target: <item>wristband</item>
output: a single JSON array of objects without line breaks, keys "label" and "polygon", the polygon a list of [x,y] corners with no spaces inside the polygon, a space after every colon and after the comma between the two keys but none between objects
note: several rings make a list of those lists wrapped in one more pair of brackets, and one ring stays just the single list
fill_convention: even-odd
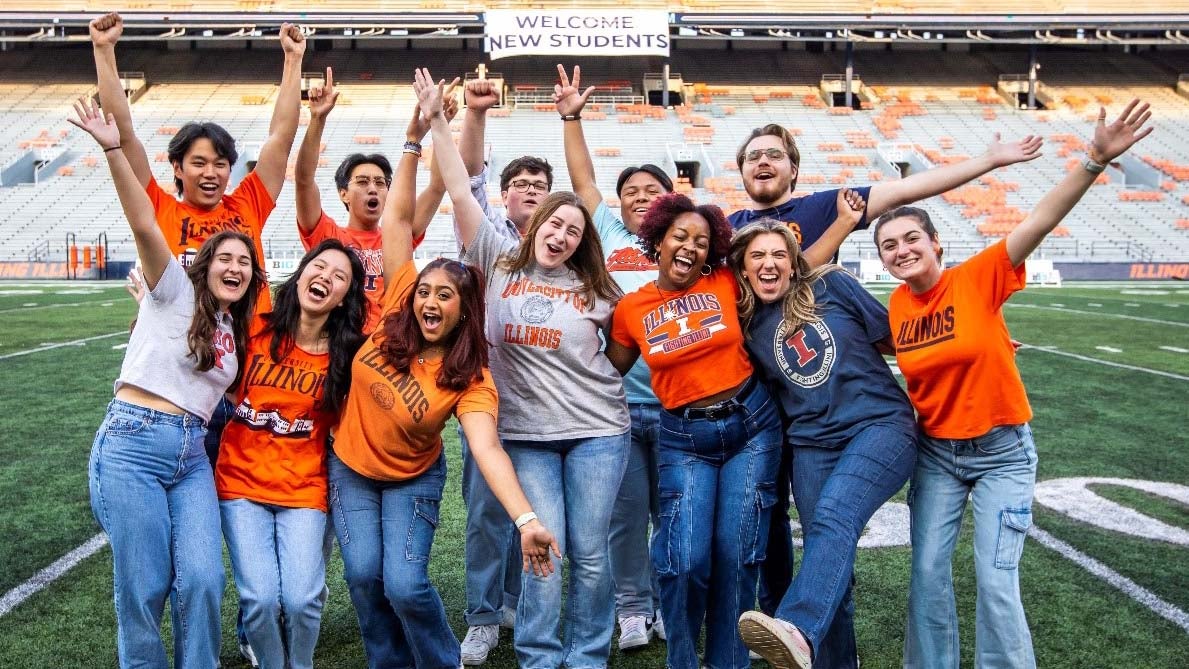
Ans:
[{"label": "wristband", "polygon": [[1107,166],[1107,165],[1096,161],[1091,157],[1088,156],[1083,164],[1083,168],[1087,171],[1093,174],[1100,174],[1104,172]]},{"label": "wristband", "polygon": [[538,519],[537,515],[534,512],[530,511],[518,516],[514,522],[515,526],[518,530],[521,529],[530,522]]},{"label": "wristband", "polygon": [[563,122],[574,121],[581,120],[581,113],[569,115],[563,115],[560,117]]},{"label": "wristband", "polygon": [[411,141],[406,141],[403,146],[403,151],[406,153],[411,153],[417,155],[419,158],[422,154],[422,146],[420,143]]},{"label": "wristband", "polygon": [[121,145],[117,145],[115,146],[102,149],[104,153],[107,153],[114,150],[121,149],[122,147]]}]

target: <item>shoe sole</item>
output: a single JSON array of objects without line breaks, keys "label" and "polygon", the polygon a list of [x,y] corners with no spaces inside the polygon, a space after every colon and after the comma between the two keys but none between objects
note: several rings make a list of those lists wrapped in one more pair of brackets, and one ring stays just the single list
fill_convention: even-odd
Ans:
[{"label": "shoe sole", "polygon": [[621,651],[624,651],[638,649],[648,646],[651,640],[651,634],[642,639],[625,643],[621,641],[618,646]]},{"label": "shoe sole", "polygon": [[484,656],[481,658],[474,657],[468,658],[464,657],[460,659],[463,666],[479,666],[485,664],[488,657]]},{"label": "shoe sole", "polygon": [[775,628],[776,622],[770,618],[748,615],[753,612],[745,612],[741,617],[738,624],[739,632],[746,646],[758,654],[769,663],[772,669],[811,669],[810,658],[798,653],[787,645],[782,638],[783,631]]}]

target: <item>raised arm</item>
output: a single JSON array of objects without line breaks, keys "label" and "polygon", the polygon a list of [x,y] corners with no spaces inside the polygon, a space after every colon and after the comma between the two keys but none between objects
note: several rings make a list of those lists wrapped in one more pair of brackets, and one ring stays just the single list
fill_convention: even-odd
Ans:
[{"label": "raised arm", "polygon": [[[386,277],[393,276],[397,269],[413,258],[413,237],[412,227],[416,197],[416,171],[420,156],[419,150],[405,148],[396,168],[387,196],[381,222],[384,272]],[[425,124],[419,104],[414,109],[406,131],[406,141],[419,144],[425,133]]]},{"label": "raised arm", "polygon": [[[511,461],[499,442],[495,418],[490,414],[482,412],[467,412],[458,417],[469,447],[482,475],[509,516],[515,520],[533,511],[520,485]],[[530,571],[544,577],[555,570],[549,552],[561,558],[560,550],[555,538],[533,514],[533,518],[519,527],[524,572]]]},{"label": "raised arm", "polygon": [[463,119],[458,149],[469,176],[476,176],[483,170],[484,164],[485,130],[487,111],[499,102],[499,92],[491,81],[484,79],[474,79],[466,82],[464,88],[464,100],[468,111]]},{"label": "raised arm", "polygon": [[141,262],[144,280],[150,291],[155,288],[172,257],[172,253],[164,236],[157,224],[153,207],[144,187],[140,184],[124,152],[120,150],[121,133],[112,114],[105,114],[93,100],[80,99],[74,106],[78,118],[68,118],[69,122],[91,135],[102,149],[107,160],[123,211],[130,225]]},{"label": "raised arm", "polygon": [[333,110],[339,94],[335,89],[332,68],[327,66],[324,86],[311,88],[308,93],[309,99],[310,121],[297,154],[295,163],[294,176],[296,192],[296,217],[299,228],[308,233],[315,228],[322,213],[321,197],[315,178],[321,143],[328,115]]},{"label": "raised arm", "polygon": [[838,191],[836,206],[837,218],[809,248],[803,250],[803,254],[810,266],[815,268],[832,260],[847,237],[855,228],[862,216],[866,204],[858,192],[844,187]]},{"label": "raised arm", "polygon": [[121,16],[116,13],[110,13],[92,20],[89,24],[89,31],[92,42],[98,82],[100,102],[104,110],[113,117],[120,133],[119,143],[142,189],[147,187],[152,177],[151,167],[143,144],[135,134],[130,106],[118,73],[115,54],[115,46],[122,34],[123,26]]},{"label": "raised arm", "polygon": [[[438,211],[446,190],[439,171],[436,166],[436,161],[432,161],[430,167],[430,179],[426,187],[417,196],[412,227],[412,233],[414,241],[423,236]],[[445,117],[448,124],[456,117],[459,107],[455,93],[456,83],[446,89],[443,105]],[[412,140],[407,137],[407,141],[415,141],[420,144],[421,139]],[[424,138],[424,132],[419,137]]]},{"label": "raised arm", "polygon": [[592,212],[604,200],[596,184],[594,167],[589,148],[586,142],[580,118],[581,112],[596,87],[590,86],[584,92],[579,88],[580,80],[580,66],[574,66],[572,81],[567,75],[563,65],[557,64],[560,83],[555,85],[554,98],[557,110],[563,121],[564,146],[567,168],[574,192],[578,195]]},{"label": "raised arm", "polygon": [[280,30],[280,40],[284,53],[284,65],[282,79],[269,128],[269,135],[261,149],[255,169],[257,175],[274,201],[278,198],[284,182],[288,159],[297,130],[300,114],[300,85],[301,65],[306,45],[305,38],[298,26],[284,22]]},{"label": "raised arm", "polygon": [[450,133],[449,125],[444,116],[442,105],[442,90],[445,85],[444,80],[435,84],[427,69],[418,69],[415,73],[414,89],[417,93],[423,117],[429,118],[434,146],[434,158],[452,201],[460,242],[465,246],[470,246],[486,217],[471,192],[468,174]]},{"label": "raised arm", "polygon": [[1016,163],[1029,161],[1039,157],[1043,139],[1039,136],[1030,135],[1017,142],[1002,143],[998,133],[982,155],[957,163],[934,168],[902,179],[880,182],[871,187],[867,205],[867,220],[873,220],[883,213],[897,207],[935,196],[964,184],[995,169]]},{"label": "raised arm", "polygon": [[1011,231],[1006,238],[1007,252],[1013,266],[1019,266],[1072,209],[1106,166],[1150,133],[1154,127],[1143,127],[1151,115],[1148,103],[1133,99],[1115,122],[1106,125],[1106,109],[1101,107],[1091,146],[1088,151],[1088,160],[1083,167],[1075,168],[1035,206],[1027,218]]}]

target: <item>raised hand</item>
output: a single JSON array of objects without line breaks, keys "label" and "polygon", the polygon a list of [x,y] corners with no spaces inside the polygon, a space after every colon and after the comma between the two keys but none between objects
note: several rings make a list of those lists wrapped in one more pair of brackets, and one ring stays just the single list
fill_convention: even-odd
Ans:
[{"label": "raised hand", "polygon": [[120,148],[120,132],[111,114],[104,115],[95,99],[80,98],[73,106],[79,119],[71,118],[66,119],[72,124],[88,133],[106,151]]},{"label": "raised hand", "polygon": [[866,203],[859,192],[848,188],[843,188],[838,191],[836,203],[836,221],[841,221],[847,224],[852,231],[860,220],[866,207]]},{"label": "raised hand", "polygon": [[524,571],[543,577],[552,574],[554,570],[550,551],[560,559],[562,557],[556,539],[540,521],[532,521],[520,530],[521,548]]},{"label": "raised hand", "polygon": [[325,118],[335,106],[339,93],[335,88],[332,67],[327,67],[323,86],[310,88],[308,92],[309,106],[311,117]]},{"label": "raised hand", "polygon": [[446,89],[444,93],[443,107],[443,111],[445,118],[448,123],[454,120],[460,109],[457,93],[459,79],[456,77],[452,83]]},{"label": "raised hand", "polygon": [[89,33],[94,46],[114,46],[122,35],[123,25],[121,15],[113,12],[89,21]]},{"label": "raised hand", "polygon": [[421,113],[421,107],[419,103],[414,106],[413,114],[410,119],[406,131],[406,141],[417,143],[421,143],[424,138],[429,132],[431,128],[431,118],[426,116]]},{"label": "raised hand", "polygon": [[1113,123],[1106,124],[1107,112],[1101,106],[1090,150],[1090,157],[1097,162],[1105,164],[1113,160],[1128,150],[1136,143],[1152,132],[1153,126],[1143,127],[1151,115],[1149,103],[1142,102],[1138,98],[1132,100]]},{"label": "raised hand", "polygon": [[138,304],[142,301],[146,293],[146,289],[142,273],[140,269],[134,266],[127,274],[127,281],[125,288]]},{"label": "raised hand", "polygon": [[281,45],[286,54],[292,54],[298,56],[303,56],[306,48],[306,38],[299,26],[289,23],[283,23],[279,33]]},{"label": "raised hand", "polygon": [[467,108],[475,112],[485,112],[499,103],[499,92],[492,81],[485,79],[473,79],[466,82],[464,89],[464,100]]},{"label": "raised hand", "polygon": [[[435,84],[431,74],[427,68],[419,68],[415,70],[414,90],[417,96],[421,113],[427,120],[443,113],[444,104],[443,99],[446,85],[444,79]],[[451,84],[452,88],[457,82],[457,78]]]},{"label": "raised hand", "polygon": [[1040,151],[1043,145],[1043,138],[1035,135],[1029,135],[1016,142],[1002,143],[999,133],[995,133],[993,141],[988,145],[985,153],[996,167],[1000,167],[1033,160],[1041,155]]},{"label": "raised hand", "polygon": [[560,64],[557,65],[560,82],[554,86],[554,100],[559,116],[573,116],[579,114],[596,87],[590,86],[584,91],[580,91],[580,66],[574,66],[572,80],[568,77],[564,67]]}]

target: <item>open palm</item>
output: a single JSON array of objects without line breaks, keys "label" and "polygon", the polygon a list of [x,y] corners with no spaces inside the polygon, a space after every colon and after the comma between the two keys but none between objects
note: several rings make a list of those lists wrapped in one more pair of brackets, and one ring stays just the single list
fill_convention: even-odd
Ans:
[{"label": "open palm", "polygon": [[1116,120],[1108,125],[1106,121],[1107,114],[1105,108],[1100,108],[1092,145],[1092,158],[1101,163],[1110,162],[1128,150],[1132,146],[1152,132],[1153,126],[1143,127],[1151,116],[1150,105],[1137,99],[1133,99]]},{"label": "open palm", "polygon": [[120,147],[120,133],[111,114],[104,115],[97,102],[93,99],[81,98],[73,105],[78,118],[67,118],[70,123],[90,134],[102,148],[106,149]]}]

